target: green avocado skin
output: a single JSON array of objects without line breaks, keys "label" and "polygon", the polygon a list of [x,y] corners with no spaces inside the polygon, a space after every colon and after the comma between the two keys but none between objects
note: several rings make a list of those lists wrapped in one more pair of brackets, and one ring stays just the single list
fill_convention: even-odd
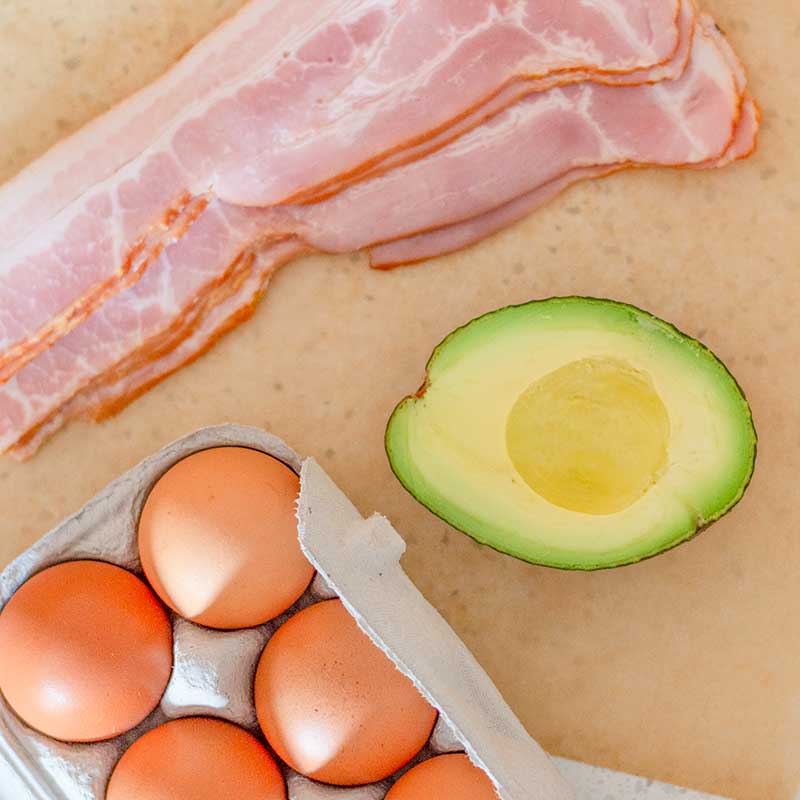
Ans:
[{"label": "green avocado skin", "polygon": [[[602,298],[567,296],[532,301],[491,311],[454,330],[437,345],[427,363],[425,379],[419,390],[401,400],[392,413],[385,432],[385,448],[392,471],[407,491],[433,514],[478,542],[499,552],[529,563],[564,570],[594,571],[634,564],[658,555],[692,539],[731,511],[743,497],[753,477],[757,453],[757,436],[750,407],[738,382],[718,357],[704,345],[669,323],[632,305]],[[715,505],[697,514],[692,522],[649,540],[644,529],[633,546],[605,553],[575,551],[562,553],[557,547],[542,547],[535,538],[528,540],[523,536],[510,536],[500,521],[478,519],[462,508],[458,492],[443,497],[435,488],[436,478],[417,463],[410,433],[422,401],[439,376],[452,364],[469,355],[470,348],[488,331],[493,335],[521,319],[570,317],[575,311],[593,316],[601,326],[604,318],[632,322],[630,335],[655,336],[669,340],[670,346],[682,349],[690,361],[704,364],[729,401],[726,407],[739,433],[736,439],[735,456],[725,490],[715,501]],[[526,529],[537,531],[537,520],[529,519]],[[472,487],[463,486],[465,497]]]}]

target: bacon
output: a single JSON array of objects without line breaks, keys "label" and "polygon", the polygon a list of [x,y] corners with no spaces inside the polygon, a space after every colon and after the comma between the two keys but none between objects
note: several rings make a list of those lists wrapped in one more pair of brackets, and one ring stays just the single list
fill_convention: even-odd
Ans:
[{"label": "bacon", "polygon": [[159,343],[169,340],[172,329],[189,326],[192,319],[216,303],[216,293],[261,244],[260,212],[228,206],[217,201],[207,207],[188,237],[167,249],[138,283],[111,298],[83,323],[39,355],[0,387],[0,449],[14,442],[21,431],[27,430],[102,375],[115,369],[120,371],[135,353],[157,353]]},{"label": "bacon", "polygon": [[[0,391],[0,444],[23,456],[66,420],[78,414],[107,414],[206,349],[253,306],[271,269],[306,249],[340,252],[371,247],[372,261],[379,265],[423,259],[472,243],[519,218],[576,181],[637,164],[716,166],[747,154],[753,146],[757,125],[756,108],[748,96],[739,119],[744,82],[710,21],[705,19],[693,43],[691,64],[681,79],[665,85],[613,88],[590,84],[556,89],[523,100],[487,124],[421,160],[355,186],[325,202],[292,208],[240,209],[214,199],[184,239],[166,250],[140,282],[108,302],[91,318],[24,369]],[[266,238],[268,271],[250,266]],[[281,257],[271,260],[279,244]]]},{"label": "bacon", "polygon": [[0,259],[0,382],[5,380],[79,324],[111,296],[138,281],[163,250],[182,237],[211,201],[262,207],[326,196],[410,158],[417,159],[500,110],[526,91],[588,78],[617,83],[677,77],[683,66],[691,0],[601,0],[588,4],[579,0],[319,0],[254,0],[244,11],[204,41],[167,75],[59,146],[9,184],[0,195],[0,231],[6,243]]},{"label": "bacon", "polygon": [[32,428],[7,451],[20,461],[32,457],[45,441],[71,420],[85,416],[98,422],[116,414],[138,397],[179,369],[193,362],[207,352],[220,338],[251,317],[272,275],[279,267],[301,254],[304,249],[301,243],[287,239],[268,246],[241,262],[245,268],[230,274],[227,280],[217,288],[217,305],[204,307],[205,313],[195,318],[194,323],[181,331],[175,331],[171,342],[165,342],[162,352],[150,351],[145,358],[136,359],[134,368],[129,372],[114,370],[100,376]]},{"label": "bacon", "polygon": [[[388,269],[413,264],[464,249],[508,227],[549,202],[575,183],[612,174],[627,168],[647,165],[630,161],[625,163],[574,168],[522,195],[488,212],[455,224],[374,247],[369,250],[371,267],[379,269]],[[714,43],[730,68],[738,91],[742,97],[741,110],[733,136],[727,148],[719,157],[706,159],[694,164],[682,164],[678,166],[696,169],[711,169],[724,167],[733,162],[749,157],[756,149],[761,114],[757,104],[747,90],[744,69],[728,42],[708,15],[703,15],[699,22],[706,37]]]},{"label": "bacon", "polygon": [[739,116],[743,93],[708,23],[702,24],[695,35],[689,67],[679,80],[632,87],[611,87],[589,82],[557,88],[527,97],[483,125],[430,156],[354,186],[321,204],[275,210],[272,224],[282,231],[289,228],[317,250],[328,252],[350,252],[452,225],[494,210],[576,169],[624,164],[673,166],[700,165],[720,158],[729,147]]},{"label": "bacon", "polygon": [[[575,168],[523,195],[491,211],[468,220],[425,233],[377,246],[369,251],[371,267],[378,269],[389,269],[414,264],[465,249],[512,225],[548,203],[576,183],[590,179],[603,177],[637,165],[629,163],[613,165]],[[743,116],[731,145],[722,157],[695,166],[699,169],[719,168],[737,160],[746,158],[755,150],[758,127],[758,110],[752,98],[748,97],[744,102]]]},{"label": "bacon", "polygon": [[[693,0],[686,0],[681,3],[678,19],[678,45],[671,58],[661,65],[627,72],[599,72],[590,68],[573,69],[568,72],[557,72],[542,76],[531,74],[511,80],[486,102],[476,107],[443,130],[419,143],[392,153],[374,165],[363,168],[357,175],[359,180],[377,176],[397,167],[407,164],[450,143],[528,95],[555,87],[586,81],[614,86],[625,86],[677,79],[684,73],[691,52],[696,14]],[[295,196],[294,203],[316,202],[328,198],[353,184],[353,175],[338,180],[326,182],[321,187]]]}]

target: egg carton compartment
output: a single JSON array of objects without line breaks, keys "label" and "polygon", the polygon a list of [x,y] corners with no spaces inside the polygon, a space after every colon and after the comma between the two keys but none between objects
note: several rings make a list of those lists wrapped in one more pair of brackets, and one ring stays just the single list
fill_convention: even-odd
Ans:
[{"label": "egg carton compartment", "polygon": [[[153,485],[171,466],[192,453],[219,446],[249,447],[283,461],[301,476],[297,515],[300,546],[318,572],[307,591],[287,613],[259,627],[225,632],[199,626],[172,614],[174,670],[157,709],[135,729],[111,740],[92,744],[70,744],[51,739],[27,727],[0,696],[0,798],[18,800],[102,800],[110,774],[121,755],[137,737],[168,720],[188,716],[212,716],[234,722],[262,738],[257,722],[253,697],[253,683],[257,662],[270,636],[295,612],[323,600],[339,597],[364,632],[439,711],[438,721],[427,745],[408,767],[438,754],[463,751],[492,778],[501,800],[567,800],[575,796],[551,760],[526,732],[485,673],[445,621],[421,595],[399,566],[405,543],[382,515],[364,518],[313,459],[302,459],[279,439],[258,429],[229,425],[200,430],[172,444],[126,473],[17,559],[0,576],[0,609],[27,579],[47,567],[67,560],[98,559],[121,566],[143,577],[137,549],[137,528],[142,506]],[[330,787],[284,769],[290,800],[382,800],[400,773],[381,783],[351,788]]]}]

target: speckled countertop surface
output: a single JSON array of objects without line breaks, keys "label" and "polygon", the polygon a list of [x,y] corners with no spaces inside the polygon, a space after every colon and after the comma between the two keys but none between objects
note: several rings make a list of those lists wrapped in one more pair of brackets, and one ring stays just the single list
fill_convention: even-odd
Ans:
[{"label": "speckled countertop surface", "polygon": [[[718,173],[636,172],[577,188],[517,227],[463,254],[390,274],[372,273],[361,258],[307,258],[279,274],[255,318],[207,355],[100,428],[75,424],[24,466],[0,459],[0,564],[6,563],[115,476],[174,437],[202,425],[230,420],[269,427],[302,452],[315,455],[364,512],[381,509],[409,541],[406,569],[481,660],[533,734],[554,753],[742,800],[793,800],[800,777],[800,587],[800,495],[796,483],[800,468],[800,282],[797,278],[800,244],[800,21],[790,0],[707,0],[744,59],[766,115],[762,146],[756,158]],[[427,353],[451,328],[486,310],[535,297],[571,293],[607,296],[641,305],[704,340],[729,363],[752,402],[761,440],[759,466],[750,493],[732,515],[687,546],[635,567],[591,575],[561,573],[527,566],[477,546],[425,512],[392,480],[382,449],[382,427],[397,398],[418,386]],[[0,179],[9,177],[44,148],[163,70],[188,45],[241,4],[241,0],[0,0]]]}]

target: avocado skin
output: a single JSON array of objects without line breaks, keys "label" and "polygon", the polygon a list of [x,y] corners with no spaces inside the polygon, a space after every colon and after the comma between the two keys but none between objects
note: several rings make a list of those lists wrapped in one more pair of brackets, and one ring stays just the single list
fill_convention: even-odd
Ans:
[{"label": "avocado skin", "polygon": [[[632,304],[601,297],[573,295],[563,295],[507,305],[478,316],[451,331],[433,350],[425,366],[425,377],[419,389],[401,400],[390,415],[384,435],[384,446],[392,472],[407,492],[437,517],[482,545],[503,554],[531,564],[566,571],[599,571],[637,564],[654,558],[694,539],[733,510],[743,498],[753,479],[758,453],[758,437],[749,403],[742,387],[724,362],[704,344],[672,324]],[[652,550],[633,554],[629,557],[610,562],[573,564],[560,561],[550,561],[506,545],[475,531],[466,531],[444,513],[420,498],[402,472],[394,456],[391,438],[393,425],[406,406],[423,397],[431,384],[430,373],[435,362],[451,341],[472,325],[516,309],[521,309],[534,304],[571,303],[610,305],[626,310],[672,333],[685,343],[714,360],[724,371],[735,386],[743,400],[752,437],[752,454],[745,479],[741,482],[739,490],[729,503],[707,518],[684,536]]]}]

